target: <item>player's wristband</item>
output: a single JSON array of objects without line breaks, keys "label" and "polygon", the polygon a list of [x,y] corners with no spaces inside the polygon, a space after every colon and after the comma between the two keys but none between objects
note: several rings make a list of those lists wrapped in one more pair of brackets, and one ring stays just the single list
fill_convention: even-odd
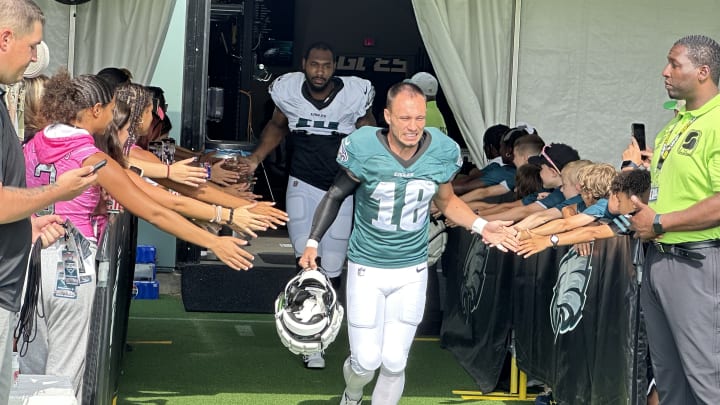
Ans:
[{"label": "player's wristband", "polygon": [[488,222],[482,218],[478,217],[473,223],[471,227],[471,230],[475,233],[479,235],[481,235],[483,230],[485,226]]},{"label": "player's wristband", "polygon": [[306,247],[312,248],[316,248],[317,249],[319,245],[319,242],[315,240],[311,239],[308,239],[306,243]]}]

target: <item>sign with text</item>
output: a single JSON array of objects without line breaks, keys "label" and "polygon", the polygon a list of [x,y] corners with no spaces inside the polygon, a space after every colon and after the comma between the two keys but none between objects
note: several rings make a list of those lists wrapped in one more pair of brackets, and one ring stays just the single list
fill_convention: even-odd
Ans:
[{"label": "sign with text", "polygon": [[371,72],[398,73],[405,75],[408,71],[407,60],[402,58],[392,57],[364,56],[344,56],[338,56],[336,67],[337,71]]}]

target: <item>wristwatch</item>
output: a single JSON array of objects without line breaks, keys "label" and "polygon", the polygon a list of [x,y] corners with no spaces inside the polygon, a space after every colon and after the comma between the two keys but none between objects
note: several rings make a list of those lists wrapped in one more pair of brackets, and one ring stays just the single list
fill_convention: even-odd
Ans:
[{"label": "wristwatch", "polygon": [[662,214],[656,214],[653,221],[652,226],[653,232],[658,235],[664,234],[665,232],[660,221],[660,215]]},{"label": "wristwatch", "polygon": [[623,169],[629,166],[633,168],[634,169],[640,169],[641,167],[631,160],[626,160],[621,163],[621,169]]},{"label": "wristwatch", "polygon": [[553,234],[550,236],[550,240],[554,249],[557,248],[559,242],[559,238],[557,234]]}]

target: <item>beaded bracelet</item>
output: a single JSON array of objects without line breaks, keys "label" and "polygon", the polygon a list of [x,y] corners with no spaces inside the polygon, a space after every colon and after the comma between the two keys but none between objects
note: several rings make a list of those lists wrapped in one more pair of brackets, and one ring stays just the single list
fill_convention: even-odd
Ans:
[{"label": "beaded bracelet", "polygon": [[215,216],[208,221],[211,223],[220,223],[222,219],[222,208],[224,207],[217,205],[213,204],[213,208],[215,209]]},{"label": "beaded bracelet", "polygon": [[220,223],[222,220],[222,211],[223,207],[219,205],[217,206],[216,207],[216,214],[215,221],[216,223]]},{"label": "beaded bracelet", "polygon": [[234,212],[234,208],[230,208],[230,212],[228,222],[227,220],[227,224],[232,224],[233,222]]}]

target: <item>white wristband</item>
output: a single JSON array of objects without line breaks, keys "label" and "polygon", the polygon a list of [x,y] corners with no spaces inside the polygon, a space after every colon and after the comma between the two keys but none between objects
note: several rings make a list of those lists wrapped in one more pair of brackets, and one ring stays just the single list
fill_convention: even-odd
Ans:
[{"label": "white wristband", "polygon": [[311,239],[308,239],[306,243],[306,247],[312,248],[316,248],[317,249],[319,245],[319,242],[315,240]]},{"label": "white wristband", "polygon": [[481,235],[483,230],[485,226],[488,222],[482,218],[478,217],[473,223],[471,227],[471,230],[475,233],[479,235]]}]

